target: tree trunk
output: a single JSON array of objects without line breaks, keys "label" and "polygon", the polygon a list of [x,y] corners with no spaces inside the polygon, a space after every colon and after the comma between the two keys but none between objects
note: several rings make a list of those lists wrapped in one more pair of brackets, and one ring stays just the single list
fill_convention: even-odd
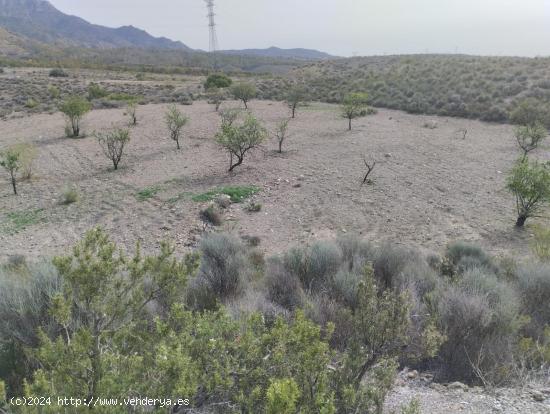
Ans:
[{"label": "tree trunk", "polygon": [[517,219],[516,223],[516,227],[523,227],[527,219],[527,216],[523,215],[520,215]]},{"label": "tree trunk", "polygon": [[14,193],[14,195],[18,195],[17,194],[16,179],[14,175],[12,173],[11,177],[11,181]]},{"label": "tree trunk", "polygon": [[234,164],[230,166],[229,172],[232,172],[235,167],[236,169],[236,167],[241,165],[243,163],[243,159],[245,158],[241,157],[238,157],[238,161]]}]

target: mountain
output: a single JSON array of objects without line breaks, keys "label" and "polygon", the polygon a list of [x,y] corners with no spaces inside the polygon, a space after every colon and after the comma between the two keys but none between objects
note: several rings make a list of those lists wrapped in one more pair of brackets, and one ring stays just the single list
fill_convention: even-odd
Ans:
[{"label": "mountain", "polygon": [[81,18],[65,14],[58,10],[46,0],[0,0],[0,26],[12,33],[39,42],[63,47],[72,46],[107,49],[112,48],[132,47],[186,50],[191,50],[182,43],[163,38],[156,38],[144,31],[132,26],[125,26],[118,28],[113,28],[92,24]]},{"label": "mountain", "polygon": [[256,56],[276,58],[282,58],[304,60],[324,60],[333,59],[336,57],[323,52],[310,49],[295,48],[293,49],[283,49],[275,47],[271,47],[266,49],[254,49],[232,50],[227,50],[221,51],[219,53],[235,55]]}]

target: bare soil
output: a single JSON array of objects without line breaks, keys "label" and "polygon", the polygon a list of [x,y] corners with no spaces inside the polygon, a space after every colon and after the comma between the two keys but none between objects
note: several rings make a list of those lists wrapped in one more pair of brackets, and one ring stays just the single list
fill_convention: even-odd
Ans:
[{"label": "bare soil", "polygon": [[[127,121],[123,109],[94,110],[84,120],[85,138],[71,139],[63,136],[65,122],[61,114],[38,114],[0,121],[0,148],[19,142],[31,142],[39,148],[34,179],[19,183],[20,196],[12,196],[7,174],[0,177],[0,256],[20,254],[32,257],[64,253],[91,227],[102,226],[125,248],[132,249],[138,240],[146,250],[154,250],[162,239],[172,240],[181,255],[196,245],[204,228],[198,214],[205,204],[192,201],[191,196],[222,186],[255,185],[262,189],[253,199],[263,207],[259,213],[246,212],[243,204],[234,204],[224,213],[225,223],[220,229],[242,236],[259,236],[264,252],[277,253],[293,245],[331,238],[343,233],[355,233],[378,243],[388,241],[440,252],[449,241],[464,240],[479,243],[491,252],[522,257],[529,251],[530,230],[515,230],[514,198],[505,190],[505,177],[518,155],[511,126],[453,118],[410,115],[399,111],[379,110],[377,114],[354,121],[354,131],[347,131],[347,121],[341,118],[337,106],[316,103],[299,110],[296,119],[291,120],[288,139],[283,154],[277,154],[274,136],[260,149],[251,154],[234,173],[227,173],[228,155],[219,149],[213,139],[221,121],[211,105],[198,100],[191,106],[180,106],[190,119],[180,152],[169,138],[164,123],[165,103],[138,107],[139,124],[131,129],[131,140],[119,170],[114,172],[91,132],[115,126],[124,126]],[[277,121],[288,115],[288,109],[280,102],[252,101],[250,109],[273,131]],[[75,185],[80,195],[79,202],[69,205],[60,204],[61,193],[66,185]],[[372,184],[361,185],[365,171],[363,156],[376,161]],[[35,216],[27,226],[14,226],[14,213],[34,212]],[[151,186],[157,191],[151,199],[139,200],[136,193]],[[548,158],[547,148],[536,150],[538,156]],[[434,130],[423,126],[432,120],[438,124]],[[240,106],[237,102],[227,102],[224,107]],[[462,139],[462,129],[468,130],[466,139]]]}]

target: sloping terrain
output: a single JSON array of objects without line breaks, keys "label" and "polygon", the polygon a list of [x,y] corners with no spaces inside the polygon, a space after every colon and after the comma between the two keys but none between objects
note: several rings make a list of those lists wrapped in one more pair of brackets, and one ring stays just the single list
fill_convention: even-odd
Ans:
[{"label": "sloping terrain", "polygon": [[103,48],[132,47],[189,50],[182,42],[175,42],[165,38],[156,38],[144,31],[131,26],[126,26],[118,28],[111,28],[92,24],[78,17],[66,15],[58,10],[45,0],[0,0],[0,25],[14,33],[42,42],[54,44],[60,46],[73,46]]}]

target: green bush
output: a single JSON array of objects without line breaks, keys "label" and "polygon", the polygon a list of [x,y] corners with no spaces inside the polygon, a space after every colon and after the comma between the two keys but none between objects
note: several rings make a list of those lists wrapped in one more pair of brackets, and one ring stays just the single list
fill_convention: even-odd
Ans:
[{"label": "green bush", "polygon": [[64,101],[60,107],[60,110],[66,117],[68,124],[66,128],[66,135],[69,137],[80,137],[80,127],[81,121],[85,114],[89,112],[92,108],[90,103],[86,100],[78,96],[73,96]]},{"label": "green bush", "polygon": [[88,93],[88,99],[91,100],[103,98],[109,95],[109,92],[103,88],[98,84],[93,82],[89,84],[87,89]]},{"label": "green bush", "polygon": [[69,76],[63,69],[59,68],[54,68],[49,71],[49,75],[50,77],[59,78],[65,78]]},{"label": "green bush", "polygon": [[516,200],[517,217],[516,224],[517,227],[523,227],[527,219],[531,217],[537,217],[541,208],[550,201],[550,168],[548,163],[541,163],[537,161],[530,161],[526,158],[517,162],[507,178],[507,189],[515,196]]},{"label": "green bush", "polygon": [[232,80],[227,76],[223,74],[210,74],[204,84],[204,88],[207,90],[214,88],[226,88],[232,85]]}]

